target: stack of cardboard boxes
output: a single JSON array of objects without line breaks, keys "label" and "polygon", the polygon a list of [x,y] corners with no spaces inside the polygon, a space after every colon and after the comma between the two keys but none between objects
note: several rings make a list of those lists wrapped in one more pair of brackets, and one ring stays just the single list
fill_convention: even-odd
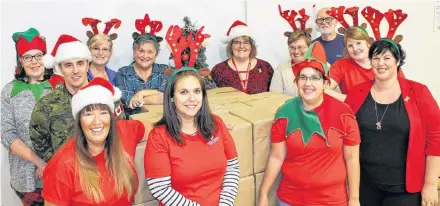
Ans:
[{"label": "stack of cardboard boxes", "polygon": [[[230,87],[208,90],[208,99],[210,108],[214,113],[222,118],[229,130],[234,140],[238,153],[240,168],[240,175],[239,190],[235,205],[240,206],[253,206],[257,204],[260,188],[262,183],[267,162],[270,152],[270,134],[272,122],[278,107],[292,97],[276,92],[267,92],[254,95],[248,95]],[[140,206],[147,206],[158,205],[149,191],[144,172],[143,161],[146,141],[138,145],[135,161],[139,177],[139,190],[135,197],[135,205]],[[131,116],[132,119],[136,119],[142,121],[146,127],[145,140],[146,140],[154,122],[158,121],[163,113],[163,107],[159,105],[147,105],[143,108],[144,113]],[[275,206],[276,191],[279,181],[279,177],[271,189],[269,196],[270,205]]]}]

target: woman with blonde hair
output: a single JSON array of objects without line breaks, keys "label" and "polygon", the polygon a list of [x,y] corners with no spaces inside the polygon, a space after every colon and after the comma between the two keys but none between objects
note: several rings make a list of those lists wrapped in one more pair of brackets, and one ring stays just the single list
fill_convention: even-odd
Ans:
[{"label": "woman with blonde hair", "polygon": [[76,122],[75,129],[75,135],[60,148],[48,164],[44,173],[44,182],[42,194],[46,206],[59,205],[111,205],[126,206],[131,205],[138,186],[137,173],[133,165],[134,157],[137,143],[141,140],[144,134],[144,128],[141,122],[130,120],[116,120],[112,114],[114,107],[114,100],[120,98],[120,91],[103,78],[96,77],[89,84],[81,88],[72,98],[72,112]]},{"label": "woman with blonde hair", "polygon": [[91,81],[95,77],[101,77],[110,81],[112,85],[116,85],[116,71],[111,70],[106,66],[110,59],[112,55],[113,51],[113,42],[118,36],[116,33],[108,34],[112,28],[117,28],[121,25],[121,21],[117,19],[113,19],[105,23],[106,27],[102,33],[99,32],[97,25],[101,21],[97,19],[87,18],[82,19],[84,25],[90,25],[93,31],[87,31],[87,35],[89,38],[87,44],[91,53],[92,58],[89,69],[87,75],[88,80]]}]

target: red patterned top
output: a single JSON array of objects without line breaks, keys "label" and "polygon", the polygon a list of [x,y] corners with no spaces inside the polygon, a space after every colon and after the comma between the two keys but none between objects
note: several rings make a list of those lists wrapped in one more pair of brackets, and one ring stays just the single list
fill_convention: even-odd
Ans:
[{"label": "red patterned top", "polygon": [[[274,71],[271,65],[267,62],[261,59],[257,59],[257,63],[253,69],[251,69],[248,78],[248,84],[246,93],[251,94],[255,94],[269,91],[270,84]],[[241,91],[244,91],[242,85],[241,80],[236,70],[228,65],[228,60],[224,60],[226,61],[221,62],[214,66],[211,72],[211,75],[218,87],[232,87]]]}]

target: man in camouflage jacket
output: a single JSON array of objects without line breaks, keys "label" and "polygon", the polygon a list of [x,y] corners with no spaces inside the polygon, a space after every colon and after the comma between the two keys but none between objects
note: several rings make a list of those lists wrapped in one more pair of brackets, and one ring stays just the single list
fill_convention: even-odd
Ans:
[{"label": "man in camouflage jacket", "polygon": [[[72,113],[72,107],[71,102],[72,96],[79,88],[88,84],[87,75],[88,67],[91,57],[88,47],[78,41],[70,42],[66,45],[57,49],[63,43],[63,39],[75,38],[67,35],[61,35],[54,49],[57,50],[54,65],[61,73],[64,77],[64,84],[60,84],[53,92],[40,99],[35,106],[32,114],[29,131],[31,140],[33,144],[36,154],[47,163],[53,155],[64,143],[68,138],[72,137],[75,123]],[[125,119],[125,115],[121,101],[115,102],[115,116],[119,119]]]}]

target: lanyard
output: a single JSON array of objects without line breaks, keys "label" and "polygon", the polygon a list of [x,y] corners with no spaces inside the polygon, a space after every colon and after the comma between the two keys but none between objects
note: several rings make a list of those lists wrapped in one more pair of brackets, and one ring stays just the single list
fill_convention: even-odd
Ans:
[{"label": "lanyard", "polygon": [[250,69],[251,65],[251,61],[249,59],[249,62],[246,73],[246,78],[243,80],[241,79],[240,72],[239,72],[235,63],[234,58],[230,58],[232,59],[232,62],[239,77],[244,92],[247,92],[247,89],[249,77]]}]

